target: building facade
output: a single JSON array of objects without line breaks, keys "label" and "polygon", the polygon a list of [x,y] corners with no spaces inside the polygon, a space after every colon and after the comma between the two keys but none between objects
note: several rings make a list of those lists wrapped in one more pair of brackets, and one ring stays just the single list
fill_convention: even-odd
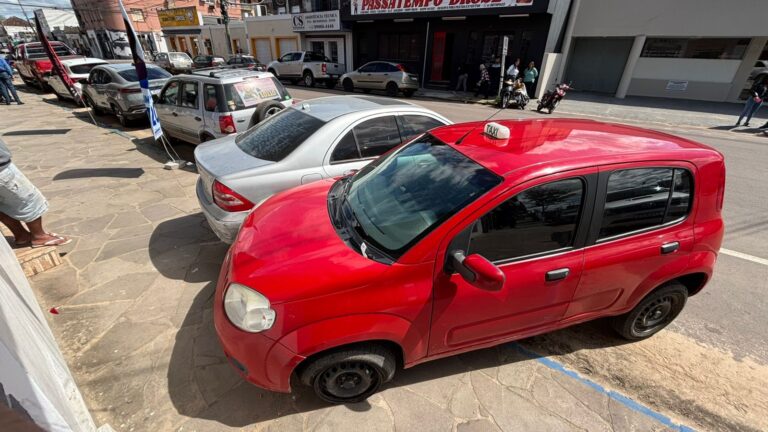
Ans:
[{"label": "building facade", "polygon": [[32,25],[23,19],[16,17],[10,17],[0,22],[0,40],[5,48],[9,44],[13,44],[37,40],[36,31]]},{"label": "building facade", "polygon": [[673,2],[661,0],[574,0],[574,8],[564,42],[563,79],[570,81],[581,90],[601,92],[622,97],[628,95],[736,102],[745,97],[744,89],[749,87],[754,77],[753,71],[758,60],[768,60],[768,27],[765,22],[768,11],[763,0],[731,0],[726,2],[711,0],[678,0]]}]

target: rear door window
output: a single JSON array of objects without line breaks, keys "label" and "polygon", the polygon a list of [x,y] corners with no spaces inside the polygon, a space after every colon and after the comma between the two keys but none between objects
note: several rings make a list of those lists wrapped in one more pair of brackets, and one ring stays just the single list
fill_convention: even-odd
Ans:
[{"label": "rear door window", "polygon": [[181,101],[180,105],[185,108],[198,109],[199,105],[198,100],[198,82],[184,82],[183,87]]},{"label": "rear door window", "polygon": [[360,159],[361,157],[354,134],[354,131],[349,131],[337,144],[332,153],[330,163],[336,163]]},{"label": "rear door window", "polygon": [[431,129],[445,125],[442,122],[434,118],[422,115],[403,115],[398,117],[400,128],[400,132],[403,142],[407,141]]},{"label": "rear door window", "polygon": [[321,128],[326,122],[296,109],[286,109],[253,127],[236,138],[236,144],[244,153],[259,159],[276,162],[282,160],[293,152],[308,138]]},{"label": "rear door window", "polygon": [[691,205],[692,177],[687,170],[676,168],[641,168],[615,171],[609,175],[606,198],[599,238],[604,239],[654,227],[687,216]]},{"label": "rear door window", "polygon": [[204,84],[204,92],[205,110],[210,112],[214,112],[217,110],[218,102],[217,92],[215,86],[210,84]]},{"label": "rear door window", "polygon": [[365,158],[378,156],[385,153],[402,142],[399,132],[395,116],[384,116],[364,121],[353,128],[354,135],[362,157]]}]

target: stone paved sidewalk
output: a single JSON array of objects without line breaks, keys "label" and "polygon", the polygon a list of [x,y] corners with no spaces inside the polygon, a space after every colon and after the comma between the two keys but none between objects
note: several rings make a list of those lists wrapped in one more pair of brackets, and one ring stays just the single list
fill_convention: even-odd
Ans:
[{"label": "stone paved sidewalk", "polygon": [[213,329],[211,302],[216,276],[226,248],[209,230],[194,197],[195,172],[180,170],[163,170],[164,157],[141,126],[120,134],[94,126],[83,112],[61,104],[53,96],[24,93],[26,105],[5,107],[0,120],[0,132],[14,152],[14,161],[50,200],[51,209],[45,220],[49,228],[76,240],[61,249],[65,263],[58,268],[31,279],[44,310],[57,305],[60,315],[50,315],[50,324],[97,424],[108,423],[118,431],[215,430],[419,431],[557,431],[570,430],[615,431],[680,429],[662,418],[649,416],[597,387],[553,367],[551,360],[532,357],[511,344],[428,363],[399,373],[395,381],[365,403],[346,406],[327,406],[302,389],[291,395],[269,393],[241,381],[222,355]]}]

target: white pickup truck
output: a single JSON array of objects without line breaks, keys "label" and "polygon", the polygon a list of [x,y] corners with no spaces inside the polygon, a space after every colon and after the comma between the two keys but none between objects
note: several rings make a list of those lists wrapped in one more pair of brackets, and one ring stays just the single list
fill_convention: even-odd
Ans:
[{"label": "white pickup truck", "polygon": [[343,65],[331,62],[328,58],[321,53],[306,51],[287,52],[277,60],[270,62],[267,67],[267,70],[279,79],[286,79],[295,84],[301,80],[307,87],[314,87],[317,82],[324,82],[327,88],[334,88],[339,77],[344,73],[344,69]]}]

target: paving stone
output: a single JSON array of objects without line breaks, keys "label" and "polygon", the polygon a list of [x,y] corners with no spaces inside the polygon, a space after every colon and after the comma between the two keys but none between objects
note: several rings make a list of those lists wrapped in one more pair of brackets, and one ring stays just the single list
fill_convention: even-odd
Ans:
[{"label": "paving stone", "polygon": [[[326,408],[327,414],[313,426],[307,425],[307,428],[317,432],[357,432],[361,431],[372,432],[386,432],[396,430],[389,412],[385,406],[369,402],[365,402],[356,404],[335,406]],[[418,430],[422,430],[420,424]]]},{"label": "paving stone", "polygon": [[153,222],[168,219],[175,216],[178,216],[182,213],[179,210],[165,203],[160,203],[158,204],[154,204],[148,207],[142,208],[141,212],[148,220]]},{"label": "paving stone", "polygon": [[144,235],[144,236],[128,238],[119,240],[110,241],[105,244],[95,261],[103,261],[137,250],[147,248],[149,244],[149,235]]},{"label": "paving stone", "polygon": [[135,237],[139,237],[149,235],[153,232],[154,228],[153,224],[145,223],[143,224],[119,229],[111,235],[110,240],[115,240],[126,239]]},{"label": "paving stone", "polygon": [[111,302],[125,300],[135,300],[148,289],[159,276],[156,272],[131,273],[130,277],[120,277],[112,280],[97,287],[88,289],[79,293],[71,298],[67,302],[68,305],[79,305]]},{"label": "paving stone", "polygon": [[30,279],[34,287],[39,302],[42,308],[46,309],[64,302],[75,295],[79,292],[79,287],[77,271],[72,267],[65,264],[45,272],[35,275]]},{"label": "paving stone", "polygon": [[117,229],[121,228],[132,227],[138,225],[146,224],[148,222],[146,218],[140,213],[136,211],[128,211],[126,212],[118,213],[108,227],[111,229]]},{"label": "paving stone", "polygon": [[72,265],[77,269],[82,269],[92,262],[98,253],[101,248],[93,248],[89,249],[81,250],[76,250],[71,252],[66,255],[66,257]]},{"label": "paving stone", "polygon": [[498,379],[503,385],[524,389],[530,388],[537,370],[539,369],[536,361],[520,353],[512,348],[502,346],[500,349],[501,364],[498,369]]},{"label": "paving stone", "polygon": [[453,396],[450,403],[450,412],[457,418],[466,420],[469,419],[476,419],[480,414],[480,405],[467,374],[465,379],[462,379]]},{"label": "paving stone", "polygon": [[133,274],[152,270],[152,264],[148,262],[131,262],[120,257],[116,257],[108,260],[96,261],[85,267],[80,273],[80,283],[84,286],[98,286],[119,277],[129,276]]},{"label": "paving stone", "polygon": [[502,432],[491,420],[485,419],[477,419],[462,423],[457,425],[457,432]]},{"label": "paving stone", "polygon": [[442,407],[411,391],[401,387],[386,390],[382,395],[390,409],[394,419],[395,429],[399,430],[442,431],[450,430],[453,426],[454,420],[452,415]]},{"label": "paving stone", "polygon": [[499,355],[496,347],[486,349],[478,350],[459,355],[457,358],[467,367],[472,370],[481,371],[492,378],[496,378],[498,374],[498,367],[500,363]]},{"label": "paving stone", "polygon": [[586,384],[561,373],[555,372],[550,372],[549,375],[542,375],[545,379],[549,378],[559,385],[564,390],[583,404],[591,411],[596,413],[605,421],[611,423],[611,417],[609,409],[609,397],[603,393],[594,390]]},{"label": "paving stone", "polygon": [[579,398],[567,391],[551,378],[546,379],[541,376],[537,376],[534,380],[532,388],[532,393],[536,403],[540,406],[547,407],[547,409],[556,413],[578,427],[591,431],[609,431],[612,429],[609,423],[598,414],[590,409],[587,405],[581,402]]},{"label": "paving stone", "polygon": [[67,235],[76,236],[85,236],[103,231],[110,223],[114,217],[113,215],[105,215],[103,216],[85,220],[69,226],[67,228]]},{"label": "paving stone", "polygon": [[100,335],[107,331],[123,312],[130,306],[129,302],[113,302],[108,304],[95,306],[83,306],[61,307],[58,315],[47,314],[51,322],[62,352],[70,358],[70,366],[73,366],[72,357],[78,358],[74,366],[78,366],[81,359],[80,354],[82,349],[88,345],[95,342]]},{"label": "paving stone", "polygon": [[608,406],[612,426],[614,431],[619,432],[639,432],[643,431],[656,432],[668,432],[673,430],[661,424],[649,417],[638,413],[630,409],[614,400],[609,399]]},{"label": "paving stone", "polygon": [[461,384],[460,380],[467,368],[455,357],[449,357],[417,366],[399,373],[395,380],[396,385],[406,385],[409,389],[445,409],[449,406],[451,399],[457,388]]},{"label": "paving stone", "polygon": [[121,318],[105,333],[88,348],[83,354],[82,362],[85,367],[98,367],[113,362],[118,364],[109,367],[116,367],[138,350],[150,343],[162,333],[170,329],[169,325],[157,321],[153,322],[134,322]]}]

